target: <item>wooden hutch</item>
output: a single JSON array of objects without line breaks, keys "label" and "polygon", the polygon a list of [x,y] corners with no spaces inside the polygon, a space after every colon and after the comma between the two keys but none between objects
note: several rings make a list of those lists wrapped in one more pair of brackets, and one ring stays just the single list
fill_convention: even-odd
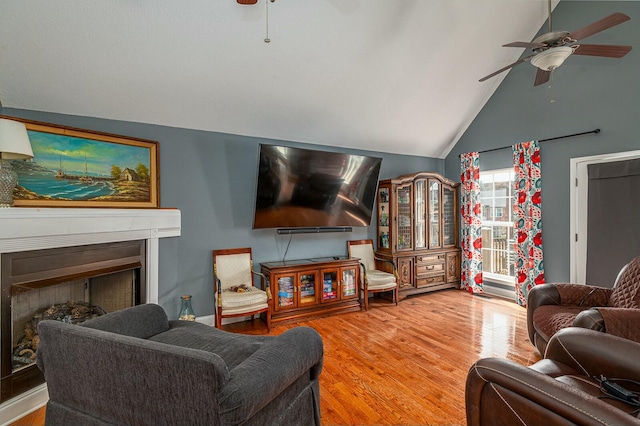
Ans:
[{"label": "wooden hutch", "polygon": [[417,173],[380,181],[377,196],[377,257],[392,260],[397,264],[400,281],[400,297],[447,288],[460,287],[460,267],[458,190],[459,184],[433,172],[419,172]]}]

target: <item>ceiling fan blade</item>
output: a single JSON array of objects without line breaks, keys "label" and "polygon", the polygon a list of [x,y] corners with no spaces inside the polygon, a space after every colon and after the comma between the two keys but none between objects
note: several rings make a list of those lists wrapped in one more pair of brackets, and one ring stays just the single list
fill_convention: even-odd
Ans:
[{"label": "ceiling fan blade", "polygon": [[541,70],[543,69],[538,69],[536,75],[534,83],[534,86],[536,86],[547,83],[549,80],[551,73],[551,71]]},{"label": "ceiling fan blade", "polygon": [[502,47],[516,47],[533,48],[531,49],[544,47],[547,45],[543,43],[523,42],[521,42],[517,41],[519,42],[514,42],[502,45]]},{"label": "ceiling fan blade", "polygon": [[569,36],[570,37],[576,40],[580,40],[607,29],[627,21],[631,18],[628,15],[618,12],[610,15],[584,27],[571,33]]},{"label": "ceiling fan blade", "polygon": [[574,54],[579,55],[599,56],[604,57],[616,58],[620,58],[624,56],[632,50],[632,46],[614,45],[583,44],[579,44],[577,48],[574,50]]},{"label": "ceiling fan blade", "polygon": [[524,62],[525,62],[531,58],[536,55],[530,55],[530,56],[522,58],[517,61],[498,70],[480,79],[479,82],[482,82],[511,68]]},{"label": "ceiling fan blade", "polygon": [[258,0],[237,0],[238,5],[239,4],[246,5],[251,5],[256,4]]}]

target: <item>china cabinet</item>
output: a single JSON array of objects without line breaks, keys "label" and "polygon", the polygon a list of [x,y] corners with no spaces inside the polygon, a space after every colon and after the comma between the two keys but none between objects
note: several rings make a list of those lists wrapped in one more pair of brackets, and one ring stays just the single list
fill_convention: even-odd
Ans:
[{"label": "china cabinet", "polygon": [[458,190],[459,184],[433,172],[420,172],[414,174],[404,175],[397,178],[380,181],[377,196],[377,256],[397,263],[400,282],[400,292],[402,296],[458,286],[460,282],[460,250],[458,242]]},{"label": "china cabinet", "polygon": [[359,289],[360,272],[358,259],[354,259],[343,256],[328,257],[261,263],[261,272],[268,278],[273,298],[272,323],[290,322],[337,313],[360,310]]}]

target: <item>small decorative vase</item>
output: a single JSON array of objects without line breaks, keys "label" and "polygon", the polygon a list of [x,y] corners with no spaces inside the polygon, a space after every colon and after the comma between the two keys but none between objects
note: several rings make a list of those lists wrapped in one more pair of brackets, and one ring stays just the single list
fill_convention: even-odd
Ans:
[{"label": "small decorative vase", "polygon": [[191,304],[191,295],[183,295],[181,298],[181,307],[179,316],[179,320],[191,321],[195,321],[196,317]]}]

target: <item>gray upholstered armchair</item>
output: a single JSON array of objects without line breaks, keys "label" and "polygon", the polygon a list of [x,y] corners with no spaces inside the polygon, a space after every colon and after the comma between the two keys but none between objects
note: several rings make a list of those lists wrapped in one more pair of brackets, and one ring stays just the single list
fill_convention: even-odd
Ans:
[{"label": "gray upholstered armchair", "polygon": [[550,283],[536,286],[529,292],[527,309],[528,331],[530,340],[543,356],[550,338],[561,329],[571,326],[586,328],[599,331],[640,342],[640,281],[640,256],[632,260],[622,268],[612,288],[566,283]]},{"label": "gray upholstered armchair", "polygon": [[169,321],[161,306],[149,304],[136,306],[87,321],[80,326],[54,321],[42,321],[39,325],[40,344],[37,353],[37,364],[44,374],[50,396],[46,412],[46,425],[160,425],[237,425],[261,425],[320,424],[319,389],[318,378],[323,364],[323,343],[318,333],[309,327],[296,327],[276,336],[254,336],[233,334],[197,322]]}]

